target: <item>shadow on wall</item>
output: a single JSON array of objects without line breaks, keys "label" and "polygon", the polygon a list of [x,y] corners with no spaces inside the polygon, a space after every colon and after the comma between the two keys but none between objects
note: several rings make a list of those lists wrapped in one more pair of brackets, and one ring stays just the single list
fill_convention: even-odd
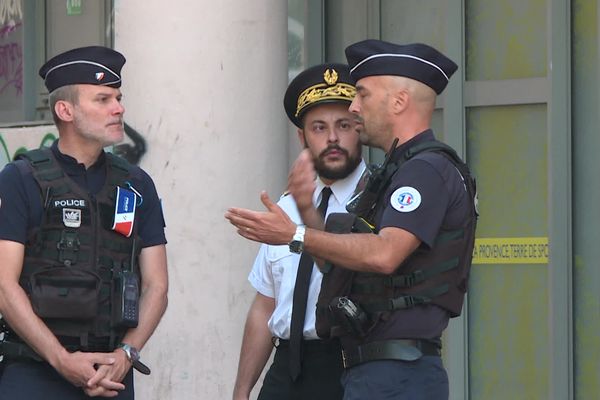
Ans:
[{"label": "shadow on wall", "polygon": [[[50,146],[58,136],[58,134],[54,125],[12,128],[4,128],[0,130],[0,168],[20,154],[25,152],[31,149]],[[129,125],[125,123],[125,131],[127,138],[126,142],[121,144],[115,145],[112,150],[116,154],[124,158],[132,164],[138,164],[146,151],[146,143],[143,137]]]}]

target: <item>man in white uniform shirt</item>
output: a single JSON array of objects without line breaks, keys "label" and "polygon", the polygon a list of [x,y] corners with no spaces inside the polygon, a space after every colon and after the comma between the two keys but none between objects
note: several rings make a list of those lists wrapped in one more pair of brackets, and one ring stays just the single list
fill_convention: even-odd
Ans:
[{"label": "man in white uniform shirt", "polygon": [[[272,246],[262,244],[248,279],[257,293],[248,313],[233,396],[234,400],[248,399],[252,390],[267,362],[274,346],[276,350],[273,363],[265,376],[258,400],[323,399],[331,400],[341,399],[343,394],[340,379],[343,370],[340,345],[337,340],[320,340],[315,329],[315,312],[322,276],[309,254],[287,246]],[[295,199],[291,194],[283,194],[278,204],[296,224],[303,224],[298,207],[312,208],[305,215],[321,213],[346,212],[345,205],[354,192],[365,168],[361,155],[361,147],[354,117],[347,109],[355,94],[354,82],[350,79],[348,66],[341,64],[321,64],[303,71],[289,85],[284,98],[284,107],[289,118],[297,126],[300,143],[312,156],[317,176],[313,199]],[[304,263],[308,271],[302,279],[299,265]],[[295,325],[299,339],[290,338]]]}]

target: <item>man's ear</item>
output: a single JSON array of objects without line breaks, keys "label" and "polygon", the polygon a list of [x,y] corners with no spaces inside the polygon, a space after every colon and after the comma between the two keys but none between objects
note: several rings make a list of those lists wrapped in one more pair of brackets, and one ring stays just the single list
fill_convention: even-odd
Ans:
[{"label": "man's ear", "polygon": [[69,102],[64,100],[60,100],[55,103],[54,108],[55,112],[59,119],[65,122],[72,122],[74,118],[73,115],[73,105]]},{"label": "man's ear", "polygon": [[401,89],[393,93],[392,102],[392,110],[395,114],[399,114],[403,112],[408,106],[410,101],[409,93],[407,89]]},{"label": "man's ear", "polygon": [[297,132],[298,138],[303,149],[307,147],[304,132],[304,130],[299,128],[298,127]]}]

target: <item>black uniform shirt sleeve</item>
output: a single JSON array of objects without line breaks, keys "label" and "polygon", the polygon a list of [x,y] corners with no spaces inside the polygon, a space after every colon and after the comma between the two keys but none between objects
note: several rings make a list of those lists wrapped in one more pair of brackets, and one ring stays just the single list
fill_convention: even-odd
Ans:
[{"label": "black uniform shirt sleeve", "polygon": [[[426,245],[431,248],[442,224],[449,204],[449,192],[439,171],[430,161],[430,157],[418,157],[404,163],[392,178],[392,182],[385,195],[385,202],[380,225],[380,229],[387,227],[397,227],[412,233]],[[410,199],[408,204],[406,200],[407,194]],[[438,157],[444,156],[434,155]]]},{"label": "black uniform shirt sleeve", "polygon": [[156,190],[154,183],[148,174],[140,168],[136,167],[132,172],[132,185],[142,196],[142,203],[137,210],[136,220],[138,224],[138,234],[142,240],[142,247],[149,247],[167,243],[164,230],[165,226],[161,203]]},{"label": "black uniform shirt sleeve", "polygon": [[34,195],[39,199],[39,190],[35,184],[30,174],[29,175],[31,182],[26,182],[15,162],[5,166],[0,173],[0,240],[8,240],[26,244],[27,236],[30,227],[35,223],[35,218],[39,219],[41,215],[38,209],[37,215],[33,216],[31,210],[31,196]]}]

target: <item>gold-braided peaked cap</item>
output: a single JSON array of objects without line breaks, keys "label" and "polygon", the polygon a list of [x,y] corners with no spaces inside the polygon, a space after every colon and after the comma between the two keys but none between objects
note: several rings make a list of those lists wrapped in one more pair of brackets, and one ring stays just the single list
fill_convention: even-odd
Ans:
[{"label": "gold-braided peaked cap", "polygon": [[298,75],[289,85],[284,98],[284,107],[289,118],[296,126],[302,128],[302,117],[305,112],[312,107],[319,104],[333,102],[343,102],[350,103],[353,99],[356,93],[354,82],[350,76],[348,66],[344,64],[330,63],[326,63],[309,68]]}]

